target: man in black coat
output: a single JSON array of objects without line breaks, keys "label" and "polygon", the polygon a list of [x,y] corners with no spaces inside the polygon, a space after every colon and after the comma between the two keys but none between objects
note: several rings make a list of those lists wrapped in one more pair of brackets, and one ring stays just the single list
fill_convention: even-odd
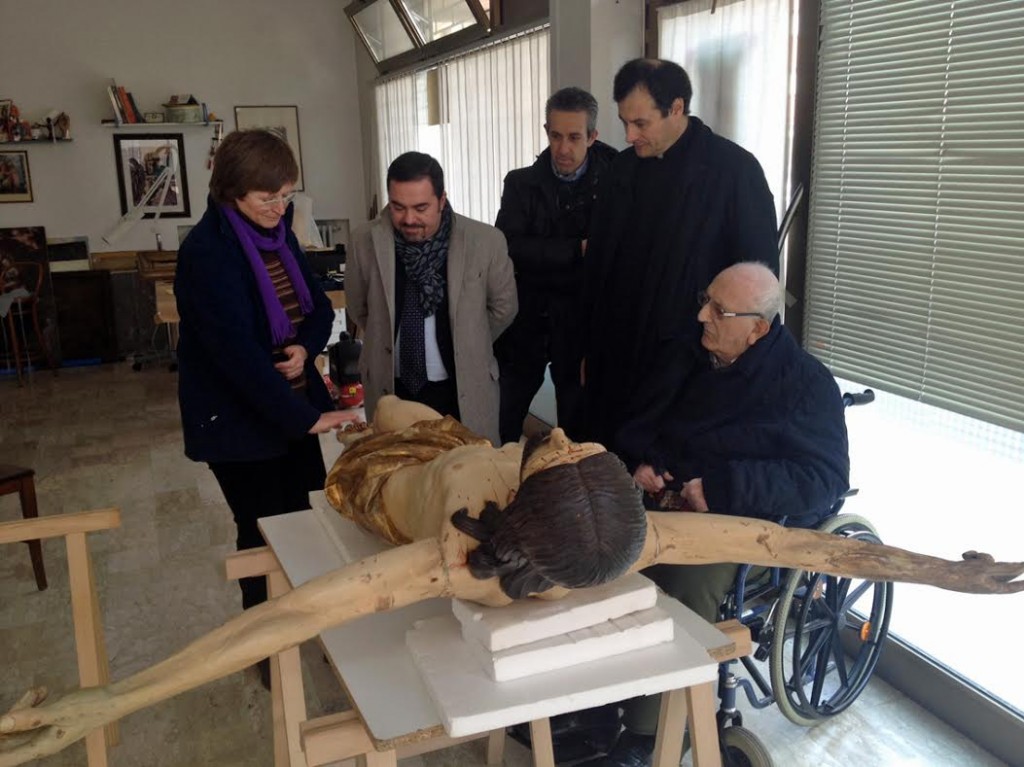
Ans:
[{"label": "man in black coat", "polygon": [[520,309],[514,322],[495,344],[495,354],[499,362],[501,395],[500,430],[502,442],[519,440],[530,404],[542,384],[548,363],[555,387],[558,425],[572,436],[578,436],[582,412],[582,393],[579,377],[582,352],[579,316],[587,240],[598,181],[617,153],[615,149],[597,140],[598,103],[589,92],[570,86],[553,93],[546,105],[546,129],[549,145],[531,166],[511,171],[505,179],[501,205],[495,224],[505,235],[515,270]]},{"label": "man in black coat", "polygon": [[760,165],[748,151],[717,135],[689,112],[692,88],[684,69],[669,61],[639,59],[626,63],[616,75],[613,92],[631,149],[618,154],[601,185],[584,265],[584,357],[585,438],[599,442],[617,453],[632,470],[646,461],[659,422],[694,367],[699,325],[685,307],[692,306],[698,293],[720,270],[743,259],[761,261],[778,271],[776,219],[773,199]]},{"label": "man in black coat", "polygon": [[[652,496],[660,495],[668,488],[679,488],[685,510],[761,518],[802,527],[814,527],[829,514],[834,504],[848,489],[849,459],[842,398],[833,377],[820,362],[801,348],[778,319],[782,291],[769,266],[745,261],[725,269],[700,296],[701,347],[692,375],[672,403],[660,428],[656,430],[649,454],[655,463],[639,465],[633,478]],[[735,580],[737,564],[683,566],[659,565],[643,571],[665,591],[711,622],[718,620],[718,609]],[[625,731],[614,751],[601,765],[640,767],[649,764],[660,707],[657,696],[630,700],[623,706]]]}]

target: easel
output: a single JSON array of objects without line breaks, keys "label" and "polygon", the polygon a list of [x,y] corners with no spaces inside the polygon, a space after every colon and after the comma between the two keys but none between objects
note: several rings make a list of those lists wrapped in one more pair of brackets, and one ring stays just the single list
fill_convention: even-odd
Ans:
[{"label": "easel", "polygon": [[[94,572],[86,537],[88,533],[117,528],[120,524],[120,511],[115,508],[104,509],[4,523],[0,523],[0,544],[64,537],[66,546],[79,679],[82,688],[103,686],[109,683],[109,666]],[[107,749],[119,743],[118,724],[112,723],[87,735],[85,740],[88,767],[108,767]]]}]

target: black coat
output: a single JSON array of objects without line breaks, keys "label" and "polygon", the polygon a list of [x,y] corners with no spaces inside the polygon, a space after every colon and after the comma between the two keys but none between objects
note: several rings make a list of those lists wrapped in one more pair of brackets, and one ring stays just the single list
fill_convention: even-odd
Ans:
[{"label": "black coat", "polygon": [[[618,154],[600,187],[586,256],[582,323],[584,332],[586,428],[588,438],[606,444],[633,469],[642,461],[666,412],[693,368],[699,331],[696,297],[722,269],[742,260],[762,261],[778,272],[777,230],[774,202],[761,167],[752,154],[714,133],[692,115],[687,130],[662,158],[638,158],[632,149]],[[670,163],[667,187],[654,212],[637,202],[638,180],[652,167],[643,163]],[[608,320],[625,306],[627,319]]]},{"label": "black coat", "polygon": [[295,255],[314,302],[314,309],[298,326],[296,343],[306,347],[306,394],[296,393],[273,365],[270,328],[252,269],[237,237],[223,213],[211,201],[206,212],[179,247],[175,281],[175,294],[180,317],[178,353],[179,373],[179,395],[186,454],[192,460],[210,462],[262,460],[285,455],[290,443],[302,438],[321,415],[333,406],[314,360],[329,340],[334,314],[330,302],[314,278],[291,229],[292,207],[286,215],[287,241]]},{"label": "black coat", "polygon": [[775,520],[788,515],[790,525],[812,527],[825,517],[836,500],[848,489],[849,473],[848,443],[841,395],[831,374],[819,361],[798,346],[790,333],[776,320],[769,332],[728,367],[713,370],[704,351],[690,379],[672,407],[649,456],[653,464],[665,466],[678,484],[700,476],[707,504],[712,512]]},{"label": "black coat", "polygon": [[599,182],[618,151],[598,140],[588,149],[588,167],[582,178],[573,183],[562,182],[553,174],[550,149],[545,149],[531,166],[510,171],[505,177],[501,203],[495,225],[505,235],[516,275],[517,289],[520,295],[535,293],[578,296],[582,290],[583,264],[580,242],[589,236],[592,210]]}]

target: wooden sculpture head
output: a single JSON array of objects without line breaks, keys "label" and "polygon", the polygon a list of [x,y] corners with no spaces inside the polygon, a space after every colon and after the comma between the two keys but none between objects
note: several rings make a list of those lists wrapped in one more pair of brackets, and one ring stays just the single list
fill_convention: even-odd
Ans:
[{"label": "wooden sculpture head", "polygon": [[477,520],[464,509],[451,516],[454,527],[478,540],[480,545],[467,555],[471,574],[480,579],[498,577],[503,594],[514,599],[549,591],[555,587],[580,588],[599,585],[624,575],[642,551],[648,526],[640,492],[623,463],[597,443],[572,443],[559,428],[547,435],[530,440],[523,451],[518,492],[502,511],[496,504],[487,505]]}]

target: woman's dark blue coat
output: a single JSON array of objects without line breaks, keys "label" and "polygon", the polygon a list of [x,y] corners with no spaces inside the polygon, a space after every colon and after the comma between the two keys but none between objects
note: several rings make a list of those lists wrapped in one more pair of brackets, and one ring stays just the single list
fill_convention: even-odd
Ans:
[{"label": "woman's dark blue coat", "polygon": [[186,455],[193,460],[213,463],[270,459],[285,454],[290,443],[303,438],[322,413],[333,407],[314,360],[329,340],[334,314],[329,300],[315,279],[291,229],[292,207],[286,212],[287,242],[295,255],[314,302],[313,311],[298,325],[296,342],[305,347],[308,356],[305,365],[308,396],[292,392],[290,384],[273,368],[271,331],[252,270],[239,241],[223,213],[213,202],[179,248],[175,281],[175,295],[181,322],[178,350],[180,403]]}]

